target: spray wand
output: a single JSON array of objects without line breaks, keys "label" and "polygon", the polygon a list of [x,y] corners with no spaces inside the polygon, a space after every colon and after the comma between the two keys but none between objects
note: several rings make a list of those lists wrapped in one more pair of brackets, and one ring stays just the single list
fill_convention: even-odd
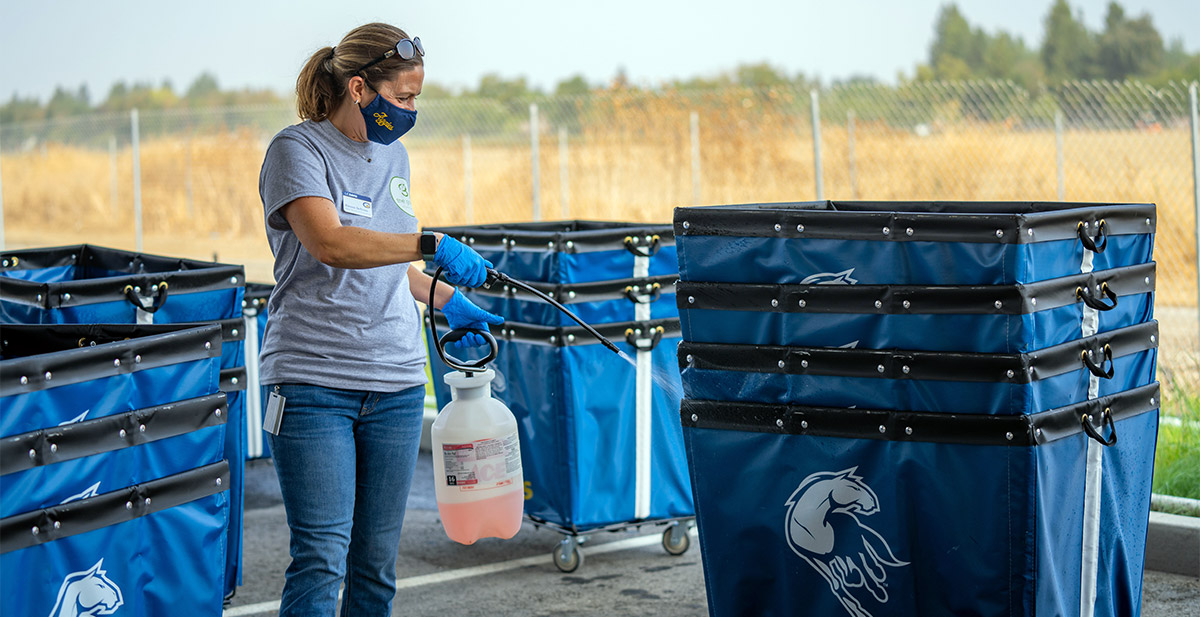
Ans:
[{"label": "spray wand", "polygon": [[[438,338],[436,322],[431,315],[430,326],[435,348],[443,363],[454,369],[469,374],[486,371],[486,364],[495,359],[498,351],[497,341],[489,331],[470,328],[462,328],[453,330],[440,339]],[[531,293],[561,311],[577,323],[614,353],[621,354],[621,350],[613,343],[551,296],[535,288],[489,267],[483,287],[488,288],[497,283],[507,284]],[[446,354],[443,348],[445,343],[459,340],[469,333],[479,334],[489,343],[490,351],[484,358],[470,362],[460,361]],[[428,306],[433,307],[436,288],[443,270],[440,266],[433,275]]]}]

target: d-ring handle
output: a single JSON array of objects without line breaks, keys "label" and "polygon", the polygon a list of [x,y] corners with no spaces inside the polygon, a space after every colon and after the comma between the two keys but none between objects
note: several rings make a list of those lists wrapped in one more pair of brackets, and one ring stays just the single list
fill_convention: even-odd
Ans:
[{"label": "d-ring handle", "polygon": [[634,236],[626,236],[624,239],[624,246],[628,251],[636,256],[645,257],[651,257],[657,253],[661,246],[661,237],[656,234],[650,237],[650,244],[645,253],[642,252],[640,248],[635,243]]},{"label": "d-ring handle", "polygon": [[[1117,442],[1117,434],[1115,430],[1115,425],[1110,408],[1104,408],[1102,415],[1102,424],[1099,431],[1093,424],[1088,413],[1081,414],[1081,424],[1083,429],[1088,436],[1105,446],[1114,446]],[[1109,436],[1107,439],[1102,436],[1101,431],[1108,428]]]},{"label": "d-ring handle", "polygon": [[[1093,375],[1105,379],[1112,379],[1114,375],[1113,353],[1110,345],[1106,344],[1103,349],[1103,354],[1104,358],[1100,364],[1095,363],[1090,350],[1086,350],[1081,353],[1081,357],[1084,364]],[[1107,363],[1108,369],[1103,367]]]},{"label": "d-ring handle", "polygon": [[1082,301],[1089,307],[1099,311],[1108,311],[1116,308],[1118,301],[1117,294],[1109,287],[1107,282],[1102,282],[1100,288],[1100,292],[1110,300],[1112,304],[1106,304],[1101,300],[1091,295],[1089,288],[1085,286],[1078,286],[1076,290],[1076,299]]},{"label": "d-ring handle", "polygon": [[1107,243],[1106,221],[1102,218],[1098,224],[1096,237],[1100,240],[1098,244],[1094,239],[1089,236],[1085,230],[1085,224],[1081,221],[1077,226],[1077,233],[1081,242],[1085,248],[1097,254],[1105,251]]},{"label": "d-ring handle", "polygon": [[157,291],[149,306],[146,305],[142,298],[137,295],[132,285],[126,285],[123,291],[126,298],[135,306],[139,309],[152,314],[158,310],[164,305],[168,295],[168,285],[165,280],[157,285]]},{"label": "d-ring handle", "polygon": [[[625,297],[631,302],[637,304],[648,304],[657,300],[661,293],[661,284],[655,283],[649,287],[649,291],[644,294],[639,294],[637,290],[632,286],[626,286],[624,290]],[[647,296],[644,302],[639,298],[642,296]]]},{"label": "d-ring handle", "polygon": [[639,340],[635,335],[635,330],[629,327],[625,332],[626,342],[632,347],[640,351],[651,351],[658,345],[662,338],[664,333],[664,328],[659,326],[649,330],[650,337],[647,345],[643,346],[639,345],[639,342],[645,342],[646,339]]}]

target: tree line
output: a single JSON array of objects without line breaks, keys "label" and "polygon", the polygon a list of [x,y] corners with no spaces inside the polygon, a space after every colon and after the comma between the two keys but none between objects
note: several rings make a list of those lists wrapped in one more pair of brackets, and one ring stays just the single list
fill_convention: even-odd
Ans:
[{"label": "tree line", "polygon": [[[1032,92],[1045,92],[1071,80],[1139,80],[1156,87],[1171,81],[1193,81],[1200,77],[1200,52],[1188,54],[1179,38],[1166,44],[1148,14],[1130,18],[1118,2],[1109,3],[1101,31],[1088,30],[1081,13],[1072,9],[1066,0],[1055,0],[1043,20],[1043,37],[1039,47],[1029,47],[1021,38],[1002,31],[991,33],[972,25],[954,2],[943,6],[935,22],[927,61],[916,66],[912,76],[900,76],[900,87],[919,82],[973,80],[1008,80]],[[293,99],[267,89],[223,90],[213,74],[204,73],[179,94],[168,80],[157,86],[149,83],[115,83],[104,98],[94,103],[85,85],[73,90],[59,86],[47,102],[14,96],[0,107],[0,124],[47,120],[91,113],[127,113],[130,109],[151,110],[286,104]],[[621,70],[608,84],[591,84],[581,74],[562,79],[548,92],[530,86],[525,77],[507,78],[494,73],[483,76],[476,87],[457,92],[434,82],[425,83],[422,99],[471,99],[492,101],[520,115],[526,103],[549,97],[581,96],[599,91],[636,90]],[[704,91],[737,86],[754,89],[791,86],[802,90],[819,84],[802,74],[791,75],[766,62],[742,65],[718,75],[677,80],[662,84],[663,90]],[[875,83],[871,77],[852,77],[835,81],[833,85]]]}]

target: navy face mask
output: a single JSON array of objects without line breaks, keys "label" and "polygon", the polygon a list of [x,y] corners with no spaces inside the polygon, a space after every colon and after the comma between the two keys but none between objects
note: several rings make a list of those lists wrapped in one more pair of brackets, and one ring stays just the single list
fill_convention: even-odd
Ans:
[{"label": "navy face mask", "polygon": [[369,140],[386,146],[392,143],[411,129],[415,124],[417,112],[401,108],[385,100],[383,96],[377,93],[373,101],[364,108],[360,109],[366,125],[367,136]]}]

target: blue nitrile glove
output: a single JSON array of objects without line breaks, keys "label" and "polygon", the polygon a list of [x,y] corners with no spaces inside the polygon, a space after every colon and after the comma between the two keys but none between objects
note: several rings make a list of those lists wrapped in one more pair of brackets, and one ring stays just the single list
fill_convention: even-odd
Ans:
[{"label": "blue nitrile glove", "polygon": [[444,269],[443,275],[447,281],[452,284],[475,288],[482,286],[486,279],[487,274],[486,268],[492,268],[492,263],[484,259],[474,250],[448,235],[443,235],[437,247],[434,258],[434,263]]},{"label": "blue nitrile glove", "polygon": [[[450,300],[440,309],[445,315],[451,331],[462,328],[468,328],[490,332],[488,323],[498,325],[504,323],[504,318],[481,309],[469,300],[462,292],[456,290]],[[450,344],[454,347],[459,348],[486,345],[487,341],[478,333],[468,333],[462,338]]]}]

